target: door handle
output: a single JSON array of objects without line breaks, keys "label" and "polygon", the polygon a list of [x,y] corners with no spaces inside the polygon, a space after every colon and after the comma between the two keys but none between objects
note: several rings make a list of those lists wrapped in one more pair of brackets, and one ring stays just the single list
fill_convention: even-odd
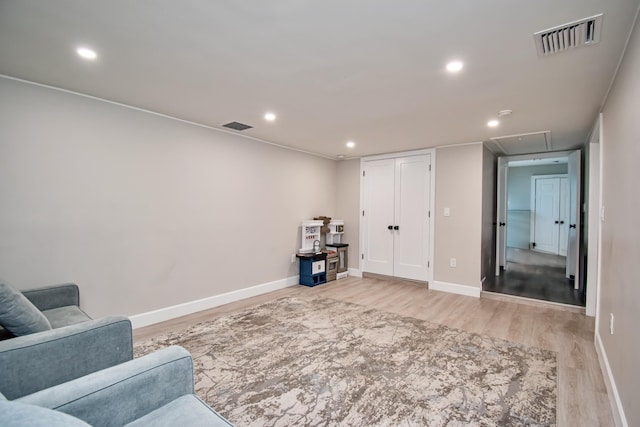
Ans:
[{"label": "door handle", "polygon": [[399,225],[398,227],[397,225],[392,228],[395,230],[399,230]]},{"label": "door handle", "polygon": [[555,222],[555,224],[559,224],[560,223],[557,219]]},{"label": "door handle", "polygon": [[571,224],[570,223],[569,228],[571,228],[575,229],[576,228],[576,224]]},{"label": "door handle", "polygon": [[506,223],[504,222],[500,222],[499,225],[501,227],[506,225]]},{"label": "door handle", "polygon": [[387,230],[393,230],[393,226],[391,225],[390,224],[387,228],[389,229]]},{"label": "door handle", "polygon": [[561,220],[560,223],[561,225],[565,223],[565,222]]}]

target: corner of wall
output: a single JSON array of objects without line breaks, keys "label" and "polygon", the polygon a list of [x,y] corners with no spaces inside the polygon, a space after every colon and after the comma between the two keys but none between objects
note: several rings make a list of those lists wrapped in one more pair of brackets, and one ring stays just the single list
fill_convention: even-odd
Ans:
[{"label": "corner of wall", "polygon": [[609,398],[614,422],[616,426],[628,427],[628,425],[622,404],[615,381],[602,340],[598,331],[595,332],[595,346],[597,355]]}]

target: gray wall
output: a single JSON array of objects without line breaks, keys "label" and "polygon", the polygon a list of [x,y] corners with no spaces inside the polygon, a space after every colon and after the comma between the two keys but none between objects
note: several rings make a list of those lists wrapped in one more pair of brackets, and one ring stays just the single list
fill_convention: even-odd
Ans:
[{"label": "gray wall", "polygon": [[531,177],[535,175],[567,174],[567,164],[558,164],[556,165],[524,166],[522,167],[509,167],[507,176],[508,182],[508,210],[530,210]]},{"label": "gray wall", "polygon": [[525,249],[529,249],[530,237],[531,205],[530,201],[531,195],[531,177],[537,175],[566,174],[568,168],[567,164],[557,164],[555,165],[523,166],[521,167],[509,167],[507,177],[508,202],[507,223],[507,246]]},{"label": "gray wall", "polygon": [[205,128],[81,96],[0,78],[0,250],[0,275],[20,288],[73,280],[81,286],[82,307],[94,318],[115,313],[133,315],[297,275],[296,265],[289,260],[300,245],[300,221],[321,214],[336,215],[337,162],[288,150],[227,133]]},{"label": "gray wall", "polygon": [[[476,287],[480,288],[481,260],[483,168],[483,144],[477,144],[440,148],[436,149],[435,231],[434,280],[442,282]],[[453,268],[449,266],[449,258],[457,258],[457,267]],[[450,217],[445,217],[442,211],[446,207],[450,208]]]},{"label": "gray wall", "polygon": [[345,232],[343,236],[343,242],[348,243],[349,247],[348,255],[350,268],[359,269],[359,233],[360,217],[359,213],[360,197],[360,159],[354,159],[337,162],[337,199],[336,206],[337,218],[345,220]]},{"label": "gray wall", "polygon": [[[638,213],[640,209],[640,188],[638,184],[638,161],[640,154],[640,80],[640,24],[636,23],[617,77],[603,109],[602,169],[603,189],[601,196],[605,210],[605,220],[602,224],[601,256],[602,260],[600,295],[600,304],[598,310],[599,327],[597,332],[601,338],[629,426],[640,426],[640,407],[637,402],[640,391],[640,340],[638,336],[638,314],[640,310],[640,287],[637,282],[640,277],[640,228],[638,224]],[[615,316],[614,335],[609,333],[609,318],[611,312]]]}]

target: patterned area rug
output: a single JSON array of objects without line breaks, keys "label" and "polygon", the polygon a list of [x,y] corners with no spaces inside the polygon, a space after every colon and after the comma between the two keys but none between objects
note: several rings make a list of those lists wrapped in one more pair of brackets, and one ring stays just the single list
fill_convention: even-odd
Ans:
[{"label": "patterned area rug", "polygon": [[431,323],[329,299],[284,298],[182,330],[137,343],[135,349],[136,357],[173,343],[187,348],[194,357],[197,394],[237,426],[386,426],[397,425],[420,426],[540,426],[556,425],[556,353],[466,332]]}]

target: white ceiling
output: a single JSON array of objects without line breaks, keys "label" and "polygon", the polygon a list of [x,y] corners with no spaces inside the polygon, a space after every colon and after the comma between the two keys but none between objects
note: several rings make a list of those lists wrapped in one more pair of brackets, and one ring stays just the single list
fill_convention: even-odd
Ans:
[{"label": "white ceiling", "polygon": [[[473,0],[424,1],[340,0],[309,1],[291,0],[215,0],[109,0],[0,0],[0,74],[95,96],[218,128],[227,122],[238,121],[255,127],[241,133],[267,141],[331,157],[343,154],[350,157],[486,140],[495,137],[551,130],[554,150],[572,149],[585,142],[610,85],[638,9],[640,0],[539,0],[535,1]],[[601,43],[546,57],[538,57],[532,33],[604,12]],[[94,48],[99,56],[95,62],[85,62],[74,53],[79,44]],[[451,59],[463,59],[466,67],[457,75],[446,74],[445,65]],[[506,108],[514,112],[496,128],[488,128],[485,123]],[[263,120],[262,115],[271,110],[279,116],[273,124]],[[348,139],[357,142],[354,150],[344,147]]]}]

